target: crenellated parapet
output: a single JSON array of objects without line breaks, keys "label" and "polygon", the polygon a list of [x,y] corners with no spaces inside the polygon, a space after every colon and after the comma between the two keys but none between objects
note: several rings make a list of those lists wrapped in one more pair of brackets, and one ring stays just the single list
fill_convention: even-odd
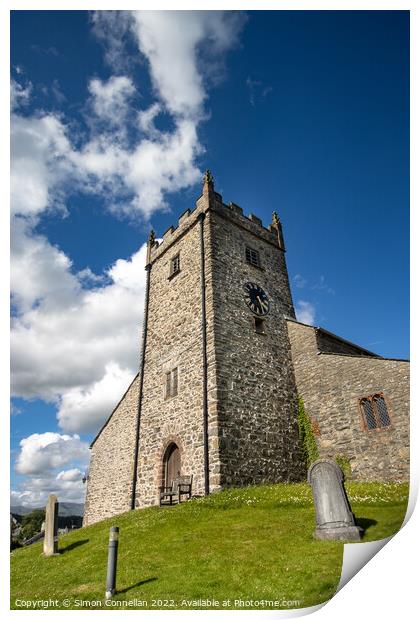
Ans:
[{"label": "crenellated parapet", "polygon": [[281,249],[285,251],[281,224],[276,213],[273,213],[273,220],[266,228],[260,218],[254,214],[245,215],[242,208],[234,202],[224,203],[221,195],[214,190],[214,179],[211,172],[207,170],[203,178],[203,190],[196,202],[196,206],[192,209],[186,209],[179,217],[176,225],[172,225],[164,232],[160,243],[154,239],[150,247],[150,258],[152,262],[167,249],[196,222],[199,214],[211,210],[232,221],[254,234],[263,238],[274,245],[278,245]]}]

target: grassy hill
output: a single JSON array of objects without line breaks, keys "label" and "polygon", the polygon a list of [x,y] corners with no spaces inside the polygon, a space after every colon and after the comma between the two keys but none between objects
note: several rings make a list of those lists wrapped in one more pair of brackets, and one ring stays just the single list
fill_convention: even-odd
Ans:
[{"label": "grassy hill", "polygon": [[[116,594],[112,602],[112,608],[183,609],[209,609],[208,601],[214,601],[210,608],[249,608],[269,609],[274,607],[269,601],[278,601],[276,608],[304,607],[321,603],[332,596],[338,584],[341,572],[343,544],[338,542],[315,541],[312,536],[315,520],[310,488],[304,483],[253,487],[230,490],[204,498],[195,499],[173,507],[156,507],[130,512],[59,537],[60,556],[43,558],[41,543],[11,553],[11,609],[22,608],[21,601],[57,599],[57,608],[105,608],[104,598],[109,527],[114,524],[120,526],[120,536]],[[404,484],[348,483],[347,490],[358,524],[365,528],[364,541],[381,539],[398,531],[406,511],[408,486]],[[237,600],[247,601],[246,607],[238,606]]]}]

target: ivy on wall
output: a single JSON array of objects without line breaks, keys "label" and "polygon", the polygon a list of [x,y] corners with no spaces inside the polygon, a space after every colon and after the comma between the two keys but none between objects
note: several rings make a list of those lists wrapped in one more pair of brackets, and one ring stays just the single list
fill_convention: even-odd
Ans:
[{"label": "ivy on wall", "polygon": [[298,401],[298,426],[299,436],[305,460],[308,467],[319,458],[319,454],[312,426],[311,420],[305,410],[303,399],[299,396]]},{"label": "ivy on wall", "polygon": [[348,457],[340,455],[335,456],[335,460],[338,465],[342,470],[344,474],[346,480],[350,479],[352,473],[350,461]]}]

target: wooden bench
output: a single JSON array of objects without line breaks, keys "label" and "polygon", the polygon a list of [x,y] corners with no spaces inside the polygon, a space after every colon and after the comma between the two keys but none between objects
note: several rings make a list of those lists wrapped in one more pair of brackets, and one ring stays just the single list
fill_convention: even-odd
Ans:
[{"label": "wooden bench", "polygon": [[172,505],[175,497],[180,504],[182,495],[187,495],[189,500],[191,498],[192,486],[192,475],[185,475],[183,476],[179,476],[174,478],[171,486],[159,486],[159,505],[167,504]]}]

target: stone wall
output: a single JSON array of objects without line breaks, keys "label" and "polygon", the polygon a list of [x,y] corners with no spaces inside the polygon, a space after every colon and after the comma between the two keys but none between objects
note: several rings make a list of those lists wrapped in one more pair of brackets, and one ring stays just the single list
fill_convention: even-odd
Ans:
[{"label": "stone wall", "polygon": [[316,328],[315,330],[317,349],[318,347],[319,352],[328,353],[337,353],[345,355],[355,355],[360,356],[379,357],[374,354],[364,349],[342,339],[320,328]]},{"label": "stone wall", "polygon": [[[320,352],[317,345],[316,329],[291,320],[287,322],[298,391],[304,402],[306,410],[312,420],[321,457],[332,457],[341,456],[349,459],[353,478],[363,480],[389,480],[398,481],[407,480],[409,476],[409,365],[408,361]],[[384,392],[392,425],[381,429],[365,430],[359,404],[361,398],[379,392]]]},{"label": "stone wall", "polygon": [[[297,398],[284,314],[294,315],[284,254],[278,247],[277,236],[257,222],[248,220],[233,210],[221,205],[211,210],[210,215],[213,268],[214,314],[214,335],[216,346],[217,409],[221,483],[223,487],[300,479],[304,477],[297,431]],[[264,317],[264,334],[256,333],[254,316],[245,303],[243,286],[247,282],[254,282],[263,288],[270,300],[270,313]],[[254,267],[245,261],[245,250],[247,246],[259,252],[262,267]]]},{"label": "stone wall", "polygon": [[[179,219],[178,228],[168,228],[161,244],[154,247],[151,258],[149,315],[140,435],[137,506],[146,506],[158,502],[158,487],[163,481],[163,457],[167,446],[174,440],[181,452],[181,474],[193,474],[193,494],[204,493],[203,384],[203,359],[201,290],[200,217],[204,215],[204,235],[208,394],[209,475],[211,492],[227,486],[300,479],[304,476],[297,435],[297,403],[290,349],[283,314],[294,315],[284,255],[279,248],[276,232],[263,227],[256,216],[244,217],[239,207],[223,205],[220,194],[204,191],[193,211],[186,211]],[[265,288],[271,300],[271,311],[265,322],[266,334],[256,334],[252,313],[245,305],[243,286],[246,281],[255,281]],[[177,397],[166,399],[164,393],[165,373],[176,366],[179,370],[179,388]],[[245,262],[246,244],[259,251],[262,263],[260,270]],[[170,259],[180,254],[180,274],[170,278]]]},{"label": "stone wall", "polygon": [[[163,242],[152,251],[152,264],[150,274],[149,320],[146,347],[143,398],[140,427],[140,441],[136,506],[141,507],[156,504],[159,498],[158,487],[164,483],[163,457],[166,449],[171,442],[176,443],[181,453],[181,475],[193,474],[193,494],[202,494],[204,490],[203,392],[203,355],[202,340],[200,226],[198,215],[204,211],[204,205],[191,212],[186,212],[181,218],[177,229],[170,228],[163,238]],[[165,372],[178,367],[178,394],[170,398],[165,397]],[[180,258],[180,273],[170,278],[170,262],[178,253]],[[205,233],[208,238],[208,221],[205,221]],[[210,278],[208,265],[206,280]]]},{"label": "stone wall", "polygon": [[139,379],[137,375],[134,380],[91,446],[91,455],[83,524],[87,525],[130,509],[133,474],[135,431],[135,423],[138,401]]}]

